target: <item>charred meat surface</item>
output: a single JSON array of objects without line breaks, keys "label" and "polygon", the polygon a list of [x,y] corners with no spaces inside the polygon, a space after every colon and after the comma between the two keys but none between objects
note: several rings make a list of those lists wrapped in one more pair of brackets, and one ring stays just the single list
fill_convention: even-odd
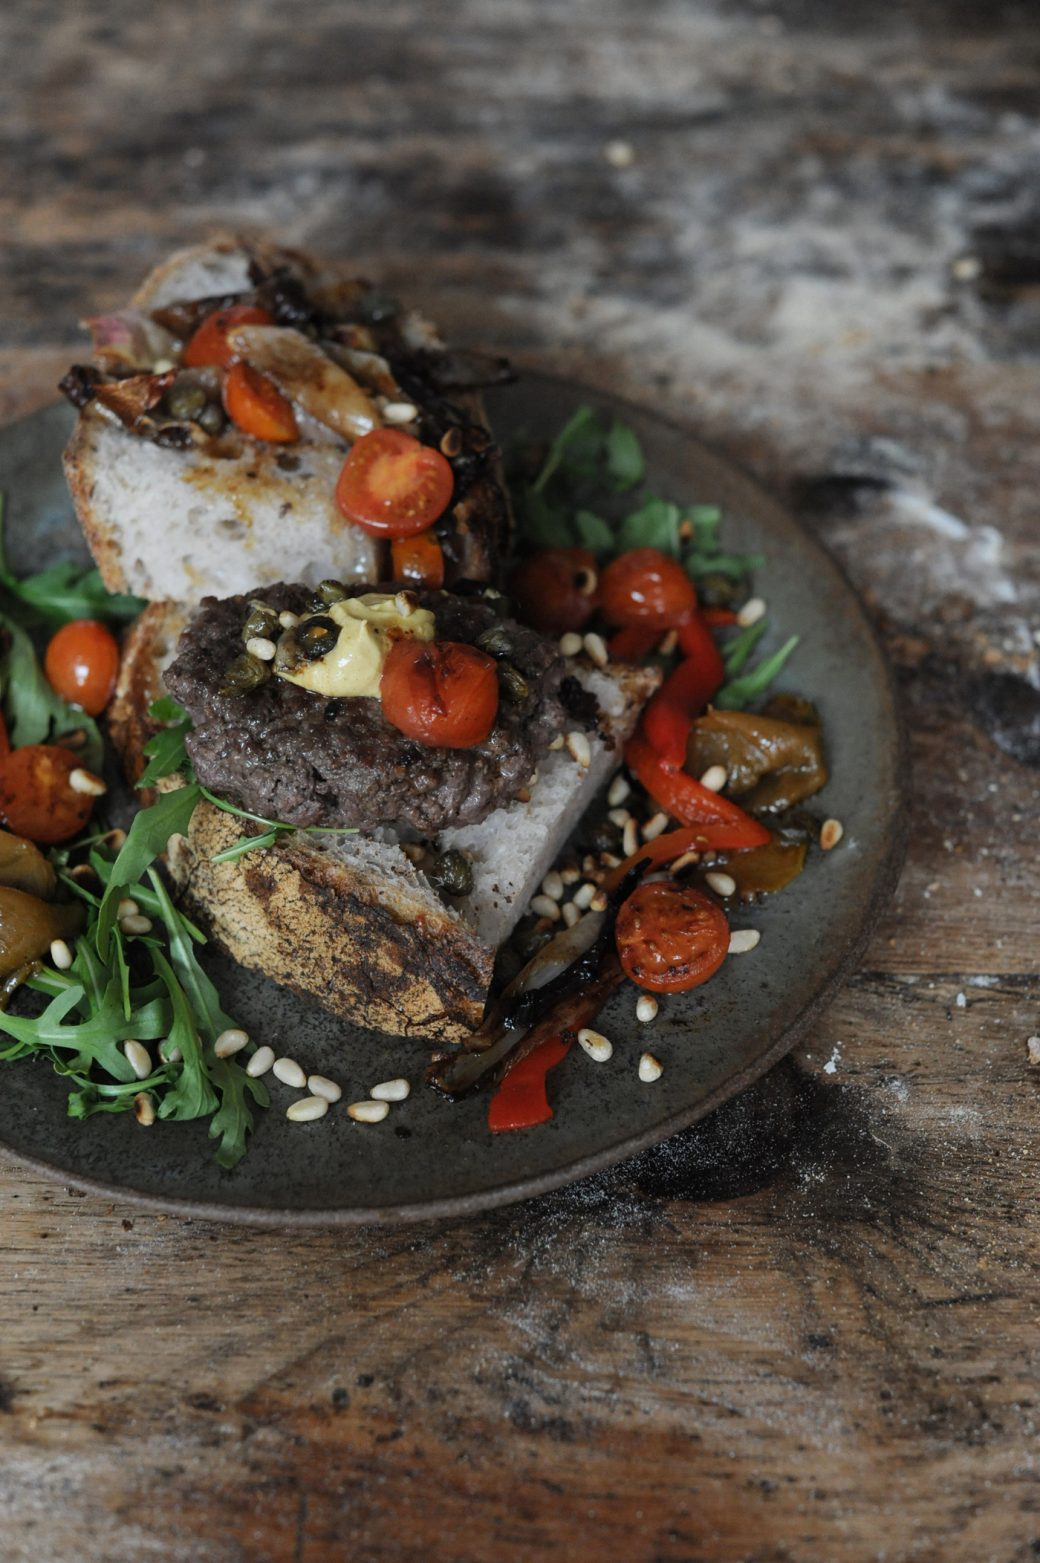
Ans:
[{"label": "charred meat surface", "polygon": [[279,584],[256,594],[204,601],[180,639],[177,657],[164,676],[167,687],[194,723],[187,747],[198,777],[209,788],[251,812],[300,826],[348,826],[407,825],[429,835],[449,825],[476,823],[523,791],[554,736],[576,726],[576,716],[560,696],[566,668],[554,645],[536,632],[503,618],[483,599],[433,592],[417,593],[419,604],[434,613],[437,639],[475,643],[493,629],[508,647],[510,667],[521,675],[526,693],[501,698],[494,726],[486,741],[473,749],[427,748],[408,739],[386,721],[377,698],[328,699],[274,676],[244,694],[222,694],[228,668],[242,652],[242,631],[257,595],[276,612],[304,614],[314,607],[314,593],[305,586]]}]

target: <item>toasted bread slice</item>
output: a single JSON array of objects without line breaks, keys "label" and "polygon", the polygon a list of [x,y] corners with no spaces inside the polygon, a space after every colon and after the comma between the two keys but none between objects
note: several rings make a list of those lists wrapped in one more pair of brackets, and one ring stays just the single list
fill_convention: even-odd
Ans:
[{"label": "toasted bread slice", "polygon": [[[239,961],[362,1026],[439,1040],[459,1039],[478,1025],[488,996],[497,949],[518,922],[577,821],[621,759],[622,747],[659,676],[654,670],[615,665],[601,670],[590,665],[575,670],[599,701],[605,733],[590,740],[591,763],[580,767],[565,748],[547,754],[529,798],[498,809],[480,824],[441,831],[438,849],[460,848],[474,868],[472,893],[449,903],[442,899],[389,831],[346,836],[297,833],[271,848],[252,850],[226,863],[213,863],[213,857],[257,829],[205,802],[196,809],[188,834],[172,843],[168,862],[187,907],[219,945]],[[138,773],[140,749],[148,730],[147,706],[161,687],[161,665],[173,655],[179,611],[152,608],[136,623],[129,637],[110,724],[121,751]]]},{"label": "toasted bread slice", "polygon": [[[192,602],[207,592],[222,596],[284,578],[315,585],[323,576],[358,582],[390,578],[388,545],[344,519],[335,502],[335,486],[351,440],[297,408],[301,439],[287,448],[253,441],[230,425],[223,435],[177,450],[131,432],[94,400],[82,410],[65,452],[65,470],[77,515],[108,590],[133,592],[150,600]],[[131,302],[141,315],[185,300],[228,297],[251,289],[250,265],[259,257],[268,269],[284,264],[318,292],[345,286],[344,278],[300,254],[227,238],[174,254],[148,277]],[[452,532],[450,554],[455,574],[490,579],[508,529],[508,504],[497,455],[493,453],[444,524]],[[370,378],[371,404],[376,424],[388,399],[411,403],[415,398],[400,391],[383,357],[346,348],[344,356]],[[433,326],[416,313],[401,316],[401,340],[415,351],[435,354],[443,348]],[[487,432],[481,396],[472,391],[451,391],[450,406],[469,426]]]}]

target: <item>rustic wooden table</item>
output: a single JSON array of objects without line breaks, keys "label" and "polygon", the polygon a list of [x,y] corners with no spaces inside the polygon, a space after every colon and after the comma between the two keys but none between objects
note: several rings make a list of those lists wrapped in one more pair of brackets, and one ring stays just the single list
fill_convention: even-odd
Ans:
[{"label": "rustic wooden table", "polygon": [[7,1563],[517,1559],[728,1560],[1023,1560],[1040,1555],[1036,1157],[1040,1072],[1026,1062],[1037,1009],[1037,460],[1040,425],[1040,55],[1032,6],[920,0],[880,9],[848,0],[446,2],[130,5],[13,0],[0,14],[5,79],[0,417],[47,403],[85,311],[116,302],[166,249],[230,223],[344,254],[427,306],[454,335],[659,405],[756,471],[839,555],[875,609],[899,670],[913,736],[915,782],[910,857],[899,893],[854,979],[796,1057],[710,1122],[614,1172],[539,1201],[454,1226],[279,1236],[156,1216],[80,1196],[1,1164],[0,1489]]}]

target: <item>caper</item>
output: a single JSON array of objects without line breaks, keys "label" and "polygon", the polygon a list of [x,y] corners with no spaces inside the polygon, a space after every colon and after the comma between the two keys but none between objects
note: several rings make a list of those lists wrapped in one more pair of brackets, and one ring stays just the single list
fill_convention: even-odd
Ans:
[{"label": "caper", "polygon": [[425,874],[435,889],[445,894],[456,896],[466,895],[471,891],[473,882],[472,866],[468,858],[462,852],[452,849],[429,859],[423,866]]},{"label": "caper", "polygon": [[242,653],[225,669],[224,682],[219,691],[222,696],[241,696],[259,687],[270,675],[271,669],[269,664],[247,653]]},{"label": "caper", "polygon": [[321,615],[317,615],[301,622],[296,631],[296,638],[300,653],[308,660],[318,660],[334,647],[338,639],[339,629],[332,619]]},{"label": "caper", "polygon": [[513,618],[513,605],[511,599],[493,587],[485,587],[481,593],[482,600],[501,618]]},{"label": "caper", "polygon": [[175,381],[165,394],[165,406],[170,416],[180,421],[197,421],[207,404],[206,394],[201,386],[190,381]]},{"label": "caper", "polygon": [[274,672],[282,674],[294,672],[300,664],[302,655],[297,638],[296,628],[290,628],[281,633],[276,642],[276,652],[273,664]]},{"label": "caper", "polygon": [[340,581],[331,579],[321,581],[317,589],[318,596],[325,605],[330,606],[345,599],[348,595],[347,589]]},{"label": "caper", "polygon": [[527,680],[517,667],[506,661],[501,661],[498,665],[498,677],[500,686],[504,694],[513,704],[521,705],[529,696],[529,685]]},{"label": "caper", "polygon": [[477,638],[476,645],[487,654],[497,659],[504,658],[510,656],[514,649],[513,637],[505,626],[498,623],[488,628]]},{"label": "caper", "polygon": [[277,612],[268,605],[258,600],[251,600],[250,611],[242,631],[242,638],[247,642],[250,638],[259,637],[278,640],[280,626]]},{"label": "caper", "polygon": [[217,402],[207,401],[196,420],[200,427],[208,434],[216,435],[222,432],[225,426],[225,417],[222,409]]}]

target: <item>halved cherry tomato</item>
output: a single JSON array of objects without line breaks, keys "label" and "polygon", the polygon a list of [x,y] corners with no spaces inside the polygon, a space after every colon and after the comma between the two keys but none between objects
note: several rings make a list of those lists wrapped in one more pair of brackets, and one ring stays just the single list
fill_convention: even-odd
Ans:
[{"label": "halved cherry tomato", "polygon": [[410,638],[397,641],[386,659],[381,680],[381,696],[384,715],[395,728],[422,745],[450,748],[470,748],[484,741],[494,725],[499,696],[497,669],[494,660],[471,645],[447,641],[420,642]]},{"label": "halved cherry tomato", "polygon": [[637,985],[654,992],[683,992],[703,983],[720,968],[728,952],[730,929],[724,913],[714,901],[698,890],[664,881],[640,885],[619,909],[615,932],[615,943],[624,973]]},{"label": "halved cherry tomato", "polygon": [[696,593],[692,582],[680,564],[657,549],[643,548],[621,554],[606,567],[600,579],[600,605],[608,623],[619,626],[637,625],[665,629],[679,624],[696,608]]},{"label": "halved cherry tomato", "polygon": [[206,317],[187,342],[182,355],[182,363],[188,367],[202,367],[209,366],[226,367],[235,359],[227,334],[241,325],[274,325],[273,315],[259,306],[240,304],[217,310]]},{"label": "halved cherry tomato", "polygon": [[439,541],[430,528],[410,538],[395,538],[391,545],[393,579],[402,580],[434,590],[440,589],[444,585],[445,569],[444,555]]},{"label": "halved cherry tomato", "polygon": [[427,529],[449,506],[454,490],[454,472],[448,460],[438,451],[399,429],[379,428],[361,437],[352,447],[344,463],[336,486],[336,502],[346,518],[374,535],[395,538],[410,537]]},{"label": "halved cherry tomato", "polygon": [[97,716],[105,709],[114,691],[120,660],[119,646],[114,636],[101,621],[86,619],[69,622],[57,631],[47,646],[44,662],[45,674],[52,687],[63,699],[80,707],[91,716]]},{"label": "halved cherry tomato", "polygon": [[596,561],[591,551],[579,548],[548,548],[531,555],[517,566],[509,582],[509,591],[515,602],[519,619],[544,634],[556,635],[581,629],[594,612],[598,601],[598,583]]},{"label": "halved cherry tomato", "polygon": [[28,745],[14,750],[0,760],[0,821],[13,832],[45,845],[62,842],[78,834],[90,818],[94,802],[93,796],[74,790],[69,781],[71,773],[82,766],[81,758],[65,747],[50,745]]},{"label": "halved cherry tomato", "polygon": [[553,1114],[547,1098],[546,1079],[548,1072],[566,1057],[574,1038],[572,1033],[567,1039],[557,1036],[549,1037],[524,1058],[510,1068],[488,1104],[488,1127],[494,1133],[531,1127],[551,1119]]},{"label": "halved cherry tomato", "polygon": [[268,377],[242,361],[235,361],[228,369],[223,388],[223,402],[227,414],[242,431],[255,438],[273,443],[290,443],[298,440],[298,430],[292,406]]}]

